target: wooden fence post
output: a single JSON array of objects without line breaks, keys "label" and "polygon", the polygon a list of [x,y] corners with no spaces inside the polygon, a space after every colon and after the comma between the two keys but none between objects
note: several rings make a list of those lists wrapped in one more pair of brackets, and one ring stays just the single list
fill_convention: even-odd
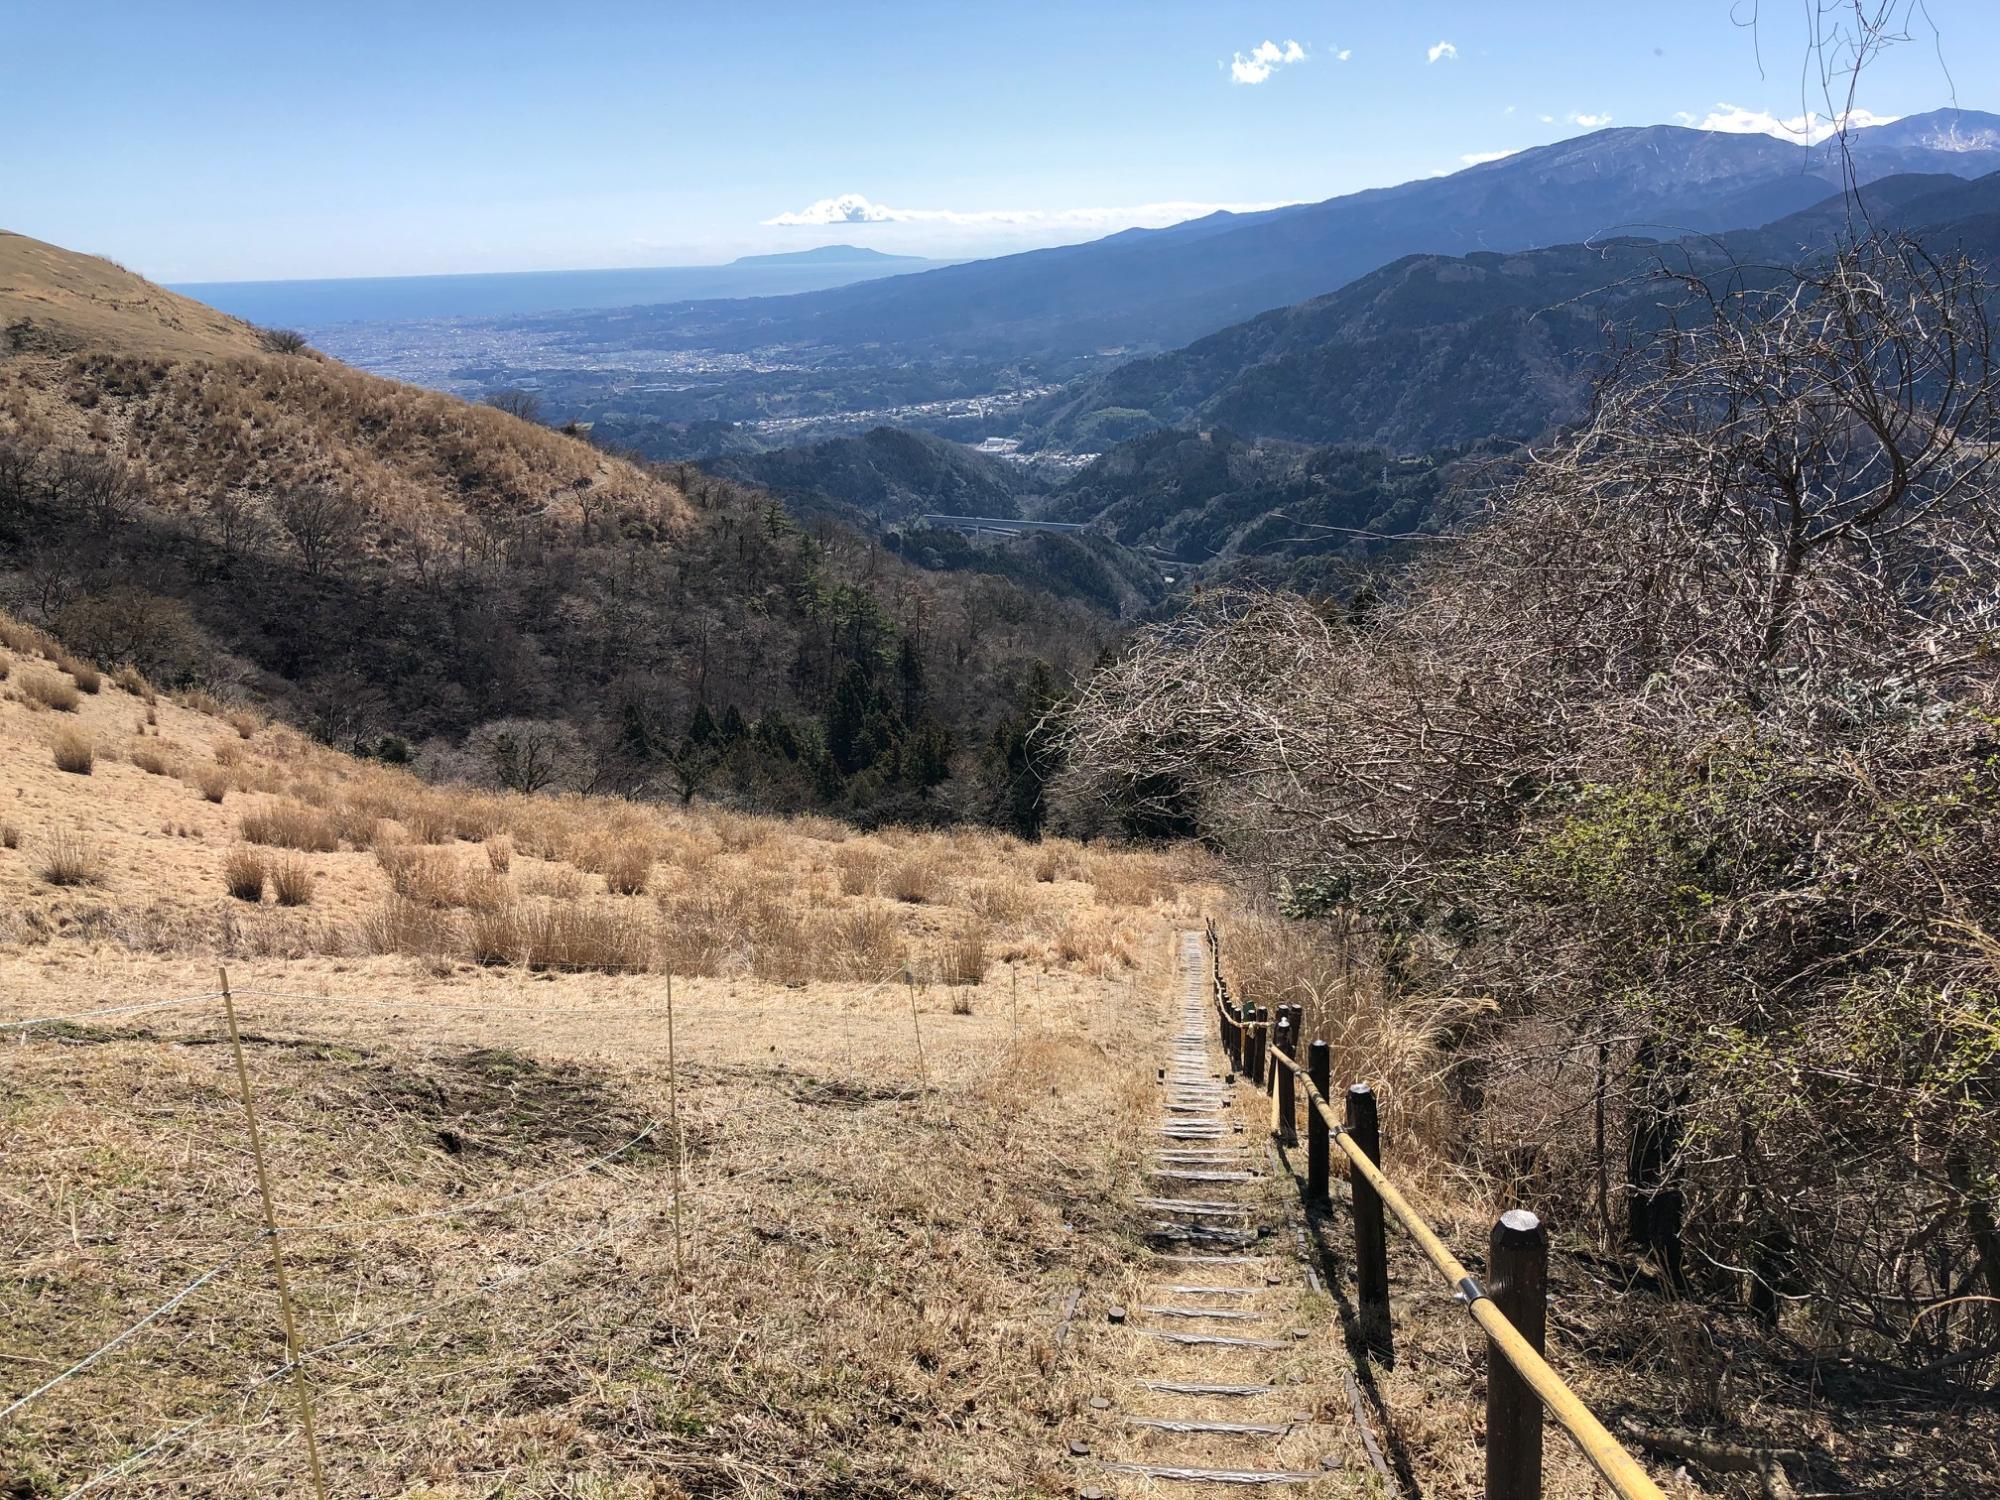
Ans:
[{"label": "wooden fence post", "polygon": [[[1296,1087],[1293,1066],[1278,1062],[1273,1077],[1273,1088],[1276,1100],[1276,1135],[1280,1145],[1291,1146],[1297,1143],[1296,1118]],[[1289,1057],[1296,1059],[1297,1053],[1293,1022],[1294,1012],[1292,1007],[1283,1007],[1278,1027],[1279,1050]]]},{"label": "wooden fence post", "polygon": [[[1327,1123],[1316,1107],[1309,1106],[1307,1115],[1308,1175],[1308,1205],[1315,1208],[1327,1205],[1330,1200],[1329,1152],[1330,1135]],[[1307,1061],[1308,1076],[1321,1098],[1326,1098],[1330,1087],[1330,1048],[1325,1040],[1314,1040],[1309,1047]]]},{"label": "wooden fence post", "polygon": [[[1543,1408],[1540,1398],[1489,1339],[1487,1358],[1486,1500],[1541,1500]],[[1488,1296],[1538,1354],[1545,1353],[1547,1233],[1535,1213],[1516,1208],[1503,1214],[1491,1230]]]},{"label": "wooden fence post", "polygon": [[[1387,1274],[1385,1216],[1381,1197],[1359,1172],[1351,1173],[1359,1327],[1366,1342],[1385,1355],[1393,1349]],[[1378,1168],[1383,1165],[1376,1096],[1367,1084],[1355,1084],[1347,1091],[1345,1117],[1346,1133]]]},{"label": "wooden fence post", "polygon": [[326,1500],[327,1490],[318,1450],[312,1401],[303,1366],[303,1348],[299,1338],[264,1150],[227,970],[218,969],[219,985],[253,1162],[281,1316],[281,1324],[290,1380],[297,1402],[311,1481],[318,1500]]}]

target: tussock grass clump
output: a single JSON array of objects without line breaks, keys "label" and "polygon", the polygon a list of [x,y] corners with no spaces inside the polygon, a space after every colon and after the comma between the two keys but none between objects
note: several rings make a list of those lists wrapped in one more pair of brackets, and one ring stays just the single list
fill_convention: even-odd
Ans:
[{"label": "tussock grass clump", "polygon": [[79,690],[86,695],[98,695],[101,691],[103,678],[96,667],[72,656],[65,655],[57,659],[57,665],[70,676]]},{"label": "tussock grass clump", "polygon": [[340,846],[339,834],[332,818],[318,809],[288,799],[242,815],[238,823],[242,837],[250,843],[309,852],[336,852]]},{"label": "tussock grass clump", "polygon": [[524,894],[541,896],[561,901],[574,901],[583,897],[584,881],[581,872],[566,864],[546,863],[533,869],[524,870],[520,878],[520,885]]},{"label": "tussock grass clump", "polygon": [[484,846],[489,868],[495,875],[507,875],[511,869],[513,858],[513,842],[511,836],[501,833],[487,839]]},{"label": "tussock grass clump", "polygon": [[20,830],[18,824],[8,821],[0,823],[0,848],[11,850],[19,848],[20,840]]},{"label": "tussock grass clump", "polygon": [[574,863],[584,870],[602,875],[610,892],[622,895],[637,895],[645,892],[658,854],[653,842],[644,830],[628,827],[610,829],[596,838],[579,843],[574,853]]},{"label": "tussock grass clump", "polygon": [[270,872],[271,885],[274,897],[279,905],[289,907],[303,906],[310,903],[316,886],[315,874],[303,858],[293,855],[274,862]]},{"label": "tussock grass clump", "polygon": [[521,906],[511,902],[487,911],[474,913],[470,923],[469,956],[473,962],[485,966],[524,964],[528,956],[528,936]]},{"label": "tussock grass clump", "polygon": [[423,798],[405,805],[398,818],[413,843],[430,846],[445,845],[456,840],[455,825],[449,806],[436,799]]},{"label": "tussock grass clump", "polygon": [[527,967],[538,970],[604,971],[611,972],[650,969],[654,954],[654,931],[642,910],[630,902],[604,901],[537,904],[521,907],[522,954]]},{"label": "tussock grass clump", "polygon": [[986,933],[983,924],[974,921],[954,933],[942,944],[938,956],[938,969],[941,982],[949,986],[977,986],[983,981],[987,965]]},{"label": "tussock grass clump", "polygon": [[934,861],[926,855],[914,854],[901,859],[889,874],[884,886],[884,893],[897,901],[909,904],[925,904],[937,902],[942,892],[943,884]]},{"label": "tussock grass clump", "polygon": [[20,689],[25,700],[41,707],[60,712],[75,712],[80,705],[81,695],[73,682],[46,671],[37,671],[24,674],[21,680]]},{"label": "tussock grass clump", "polygon": [[112,679],[116,686],[128,693],[141,698],[150,705],[156,701],[157,694],[151,684],[137,668],[128,664],[120,666],[114,673]]},{"label": "tussock grass clump", "polygon": [[620,840],[601,870],[609,890],[617,894],[630,896],[643,894],[651,877],[654,861],[653,850],[636,840]]},{"label": "tussock grass clump", "polygon": [[156,743],[148,741],[135,744],[126,756],[130,763],[147,774],[163,776],[170,773],[171,763],[164,749]]},{"label": "tussock grass clump", "polygon": [[900,927],[892,913],[878,908],[866,908],[842,914],[833,923],[830,942],[822,948],[823,965],[832,972],[824,976],[876,981],[896,973],[904,963],[905,953]]},{"label": "tussock grass clump", "polygon": [[1094,856],[1087,865],[1087,878],[1094,887],[1098,901],[1107,906],[1149,907],[1174,891],[1176,882],[1164,861],[1155,856],[1131,853]]},{"label": "tussock grass clump", "polygon": [[359,936],[367,951],[377,954],[435,958],[455,957],[464,950],[464,937],[458,920],[451,913],[393,894],[363,920]]},{"label": "tussock grass clump", "polygon": [[884,860],[880,850],[864,843],[848,843],[835,851],[834,862],[841,894],[850,898],[875,894]]},{"label": "tussock grass clump", "polygon": [[51,749],[54,762],[59,770],[69,773],[83,775],[92,775],[96,753],[94,740],[89,733],[79,728],[67,727],[56,732],[51,741]]},{"label": "tussock grass clump", "polygon": [[973,883],[966,893],[967,904],[985,920],[997,923],[1014,923],[1026,919],[1038,908],[1033,886],[1021,876],[1002,877]]},{"label": "tussock grass clump", "polygon": [[60,648],[53,638],[43,631],[9,615],[0,614],[0,644],[21,655],[54,657],[60,653]]},{"label": "tussock grass clump", "polygon": [[261,902],[267,877],[267,862],[265,856],[254,847],[238,846],[231,850],[225,861],[223,873],[225,885],[230,896],[238,900],[252,903]]},{"label": "tussock grass clump", "polygon": [[663,895],[657,899],[661,915],[658,937],[661,964],[673,973],[691,976],[714,976],[722,973],[731,960],[747,946],[753,912],[742,890],[729,886],[707,886],[676,896]]},{"label": "tussock grass clump", "polygon": [[97,845],[72,830],[58,829],[50,835],[43,851],[38,873],[47,884],[61,887],[92,886],[102,884],[105,872],[102,853]]},{"label": "tussock grass clump", "polygon": [[414,903],[436,909],[447,909],[461,904],[462,869],[457,860],[444,851],[421,845],[388,844],[377,847],[374,852],[396,895]]},{"label": "tussock grass clump", "polygon": [[247,740],[252,739],[263,726],[265,722],[257,715],[247,710],[233,710],[225,716],[225,720],[237,733],[241,739]]}]

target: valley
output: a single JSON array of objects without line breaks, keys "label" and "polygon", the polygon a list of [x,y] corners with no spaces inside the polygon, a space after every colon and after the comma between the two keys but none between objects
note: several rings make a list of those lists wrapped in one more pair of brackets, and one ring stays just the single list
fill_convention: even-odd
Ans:
[{"label": "valley", "polygon": [[[1594,95],[1541,113],[1521,80],[1568,47],[1568,80],[1652,70],[1708,91],[1713,60],[1579,8],[1559,37],[1416,33],[1391,10],[1345,41],[1216,39],[1190,10],[1048,15],[627,11],[616,18],[270,15],[224,36],[136,11],[117,29],[37,25],[34,51],[107,66],[20,78],[51,120],[85,94],[105,121],[52,132],[22,190],[76,234],[0,233],[0,1500],[301,1496],[411,1500],[1205,1500],[1253,1488],[1318,1500],[1762,1500],[1990,1492],[2000,1444],[2000,122],[1934,85],[1792,124],[1732,106],[1617,127]],[[160,283],[81,247],[121,222],[150,264],[338,266],[377,276]],[[1808,57],[1851,84],[1901,36],[1832,7]],[[430,277],[385,273],[436,264],[621,265],[665,244],[714,264]],[[1406,181],[1294,202],[1332,148],[1348,182]]]}]

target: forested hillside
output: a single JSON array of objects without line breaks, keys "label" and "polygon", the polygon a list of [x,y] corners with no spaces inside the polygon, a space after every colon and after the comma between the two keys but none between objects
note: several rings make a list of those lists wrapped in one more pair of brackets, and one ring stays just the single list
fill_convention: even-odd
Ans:
[{"label": "forested hillside", "polygon": [[1494,494],[1485,518],[1382,578],[1367,608],[1331,608],[1290,594],[1221,594],[1148,632],[1099,676],[1070,719],[1071,795],[1141,825],[1189,830],[1216,844],[1301,927],[1290,975],[1255,998],[1295,998],[1398,1102],[1399,1152],[1427,1140],[1460,1171],[1490,1174],[1520,1201],[1565,1205],[1595,1281],[1622,1293],[1591,1339],[1620,1352],[1686,1336],[1689,1358],[1649,1357],[1664,1381],[1649,1400],[1701,1428],[1753,1429],[1766,1475],[1865,1467],[1909,1491],[1972,1493],[1987,1438],[1919,1453],[1882,1432],[1987,1399],[2000,1353],[2000,1069],[2000,678],[1993,661],[2000,394],[1985,269],[1936,247],[1889,235],[1847,246],[1794,288],[1729,297],[1726,284],[1683,287],[1677,326],[1639,339],[1578,428],[1540,452]]},{"label": "forested hillside", "polygon": [[[1213,426],[1300,443],[1375,443],[1410,452],[1504,436],[1525,442],[1583,414],[1593,380],[1631,336],[1657,326],[1672,304],[1676,276],[1702,275],[1719,288],[1770,286],[1823,255],[1849,225],[1850,204],[1837,197],[1758,228],[1681,239],[1613,238],[1515,252],[1405,257],[1323,297],[1272,311],[1170,353],[1133,361],[1068,388],[1025,414],[1031,445],[1092,449],[1160,427]],[[1870,184],[1860,200],[1878,228],[1911,227],[1931,246],[1988,254],[2000,246],[2000,173],[1972,181],[1940,175],[1901,175]]]},{"label": "forested hillside", "polygon": [[196,327],[190,305],[106,264],[10,236],[0,400],[0,588],[18,612],[100,659],[133,665],[155,680],[268,703],[331,744],[494,781],[625,789],[682,798],[706,791],[772,807],[834,806],[864,817],[972,815],[1008,803],[1007,770],[989,742],[1037,671],[1059,679],[1091,658],[1107,629],[1100,617],[980,574],[931,578],[834,523],[804,529],[771,497],[688,470],[648,470],[504,413],[366,376],[305,350],[264,347],[255,331],[219,318]]}]

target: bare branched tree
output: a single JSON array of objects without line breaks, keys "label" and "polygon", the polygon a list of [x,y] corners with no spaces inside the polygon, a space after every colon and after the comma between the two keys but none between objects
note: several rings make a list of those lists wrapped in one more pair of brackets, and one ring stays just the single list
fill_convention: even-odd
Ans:
[{"label": "bare branched tree", "polygon": [[2000,1357],[2000,1320],[1967,1290],[1999,1295],[2000,1037],[2000,524],[1993,487],[2000,395],[1987,312],[1993,292],[1970,265],[1880,237],[1846,247],[1818,271],[1759,289],[1665,277],[1672,317],[1612,370],[1587,421],[1523,467],[1482,521],[1427,555],[1366,613],[1279,595],[1222,595],[1147,633],[1091,683],[1066,721],[1073,795],[1185,818],[1264,877],[1290,911],[1369,926],[1384,985],[1494,1002],[1461,1038],[1459,1096],[1478,1137],[1504,1144],[1508,1097],[1629,1117],[1632,1230],[1679,1276],[1683,1214],[1690,1275],[1811,1306],[1820,1331],[1916,1362]]}]

